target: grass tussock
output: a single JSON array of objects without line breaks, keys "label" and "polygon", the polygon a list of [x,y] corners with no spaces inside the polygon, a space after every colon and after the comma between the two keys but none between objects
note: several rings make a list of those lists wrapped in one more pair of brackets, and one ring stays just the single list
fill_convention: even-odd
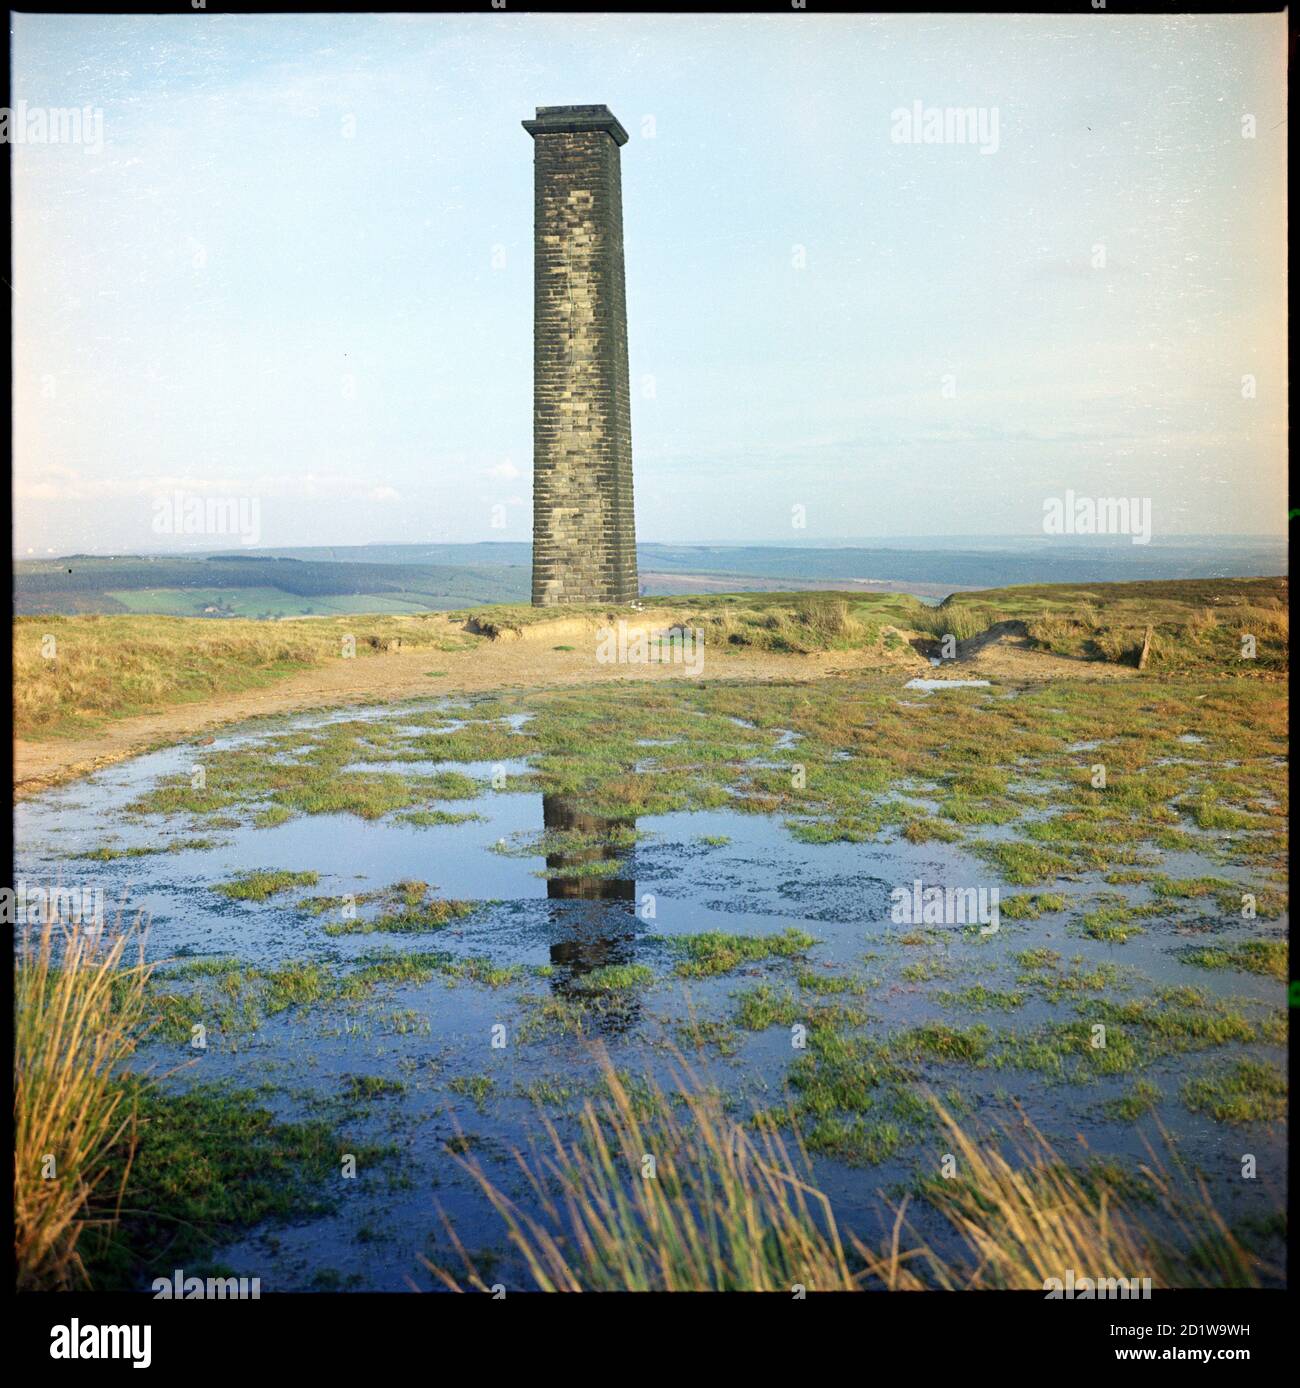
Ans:
[{"label": "grass tussock", "polygon": [[[1237,580],[1213,589],[1190,581],[1181,595],[1153,593],[1144,603],[1137,594],[1105,602],[1102,609],[1085,603],[1069,610],[1053,605],[1027,622],[1027,631],[1038,649],[1071,658],[1137,666],[1148,630],[1151,634],[1148,668],[1169,672],[1208,670],[1238,673],[1279,672],[1285,668],[1290,643],[1285,580]],[[1170,587],[1152,584],[1151,589]]]},{"label": "grass tussock", "polygon": [[703,633],[705,647],[745,648],[789,654],[807,654],[875,645],[881,636],[878,627],[859,618],[862,605],[832,594],[811,594],[793,597],[778,607],[771,604],[720,607],[695,613],[690,619]]},{"label": "grass tussock", "polygon": [[[937,1101],[931,1100],[957,1161],[958,1178],[931,1182],[927,1194],[964,1240],[975,1261],[956,1269],[927,1248],[915,1260],[927,1269],[929,1283],[947,1288],[993,1288],[1043,1292],[1052,1279],[1064,1282],[1067,1272],[1094,1279],[1150,1279],[1152,1287],[1255,1287],[1272,1272],[1240,1243],[1213,1206],[1203,1182],[1192,1180],[1180,1165],[1171,1174],[1156,1159],[1139,1169],[1142,1183],[1131,1188],[1095,1169],[1076,1170],[1063,1162],[1043,1136],[1026,1119],[1005,1143],[974,1140]],[[1141,1200],[1158,1214],[1138,1218],[1127,1195]],[[1157,1215],[1166,1223],[1159,1233],[1154,1226]]]},{"label": "grass tussock", "polygon": [[146,987],[151,967],[144,962],[139,920],[132,929],[112,931],[78,922],[69,926],[50,919],[23,939],[14,964],[15,1031],[14,1064],[15,1165],[14,1170],[15,1250],[19,1290],[62,1290],[86,1285],[87,1278],[79,1246],[87,1230],[113,1224],[131,1161],[120,1162],[123,1147],[130,1148],[136,1108],[121,1073],[145,1029]]},{"label": "grass tussock", "polygon": [[[731,1116],[719,1092],[702,1086],[683,1061],[670,1096],[652,1078],[632,1085],[598,1052],[605,1096],[584,1105],[579,1139],[567,1145],[544,1117],[545,1138],[529,1158],[516,1154],[541,1213],[529,1214],[489,1178],[471,1151],[455,1157],[488,1197],[536,1287],[545,1291],[626,1290],[823,1290],[1022,1289],[1042,1293],[1065,1276],[1151,1280],[1151,1286],[1257,1286],[1275,1273],[1242,1245],[1214,1209],[1204,1188],[1178,1168],[1172,1178],[1155,1160],[1128,1182],[1091,1167],[1072,1170],[1026,1120],[1004,1138],[971,1138],[937,1099],[928,1097],[957,1162],[957,1178],[926,1182],[925,1200],[945,1217],[964,1253],[945,1256],[912,1238],[903,1201],[880,1248],[839,1231],[827,1197],[812,1184],[805,1148],[797,1136],[787,1145],[772,1118],[760,1112],[747,1124]],[[487,1285],[448,1222],[447,1230],[470,1287],[487,1291]],[[1144,1209],[1160,1211],[1161,1231],[1133,1215],[1124,1198],[1140,1178]],[[452,1271],[427,1264],[446,1287],[463,1290]]]},{"label": "grass tussock", "polygon": [[[584,1105],[580,1139],[567,1146],[549,1118],[545,1118],[546,1147],[523,1167],[543,1214],[528,1214],[490,1180],[471,1151],[454,1158],[476,1181],[502,1219],[536,1286],[543,1291],[622,1290],[788,1290],[796,1284],[819,1290],[850,1290],[857,1285],[826,1197],[811,1185],[773,1124],[747,1130],[726,1116],[721,1096],[686,1079],[675,1106],[655,1082],[629,1087],[601,1054],[605,1098]],[[465,1265],[469,1286],[485,1291],[487,1285],[448,1224],[448,1231]],[[450,1289],[461,1290],[457,1277],[430,1262],[430,1268]],[[646,1175],[648,1156],[654,1159],[654,1175]]]},{"label": "grass tussock", "polygon": [[964,606],[950,598],[935,608],[919,604],[911,622],[913,629],[941,638],[950,635],[960,642],[981,635],[996,623],[1006,619],[1005,615],[991,609]]}]

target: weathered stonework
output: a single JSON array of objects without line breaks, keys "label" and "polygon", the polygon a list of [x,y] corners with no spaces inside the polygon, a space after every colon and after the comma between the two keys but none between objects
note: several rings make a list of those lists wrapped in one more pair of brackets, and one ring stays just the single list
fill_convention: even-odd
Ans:
[{"label": "weathered stonework", "polygon": [[605,106],[537,107],[536,119],[522,122],[535,141],[534,516],[532,599],[534,605],[632,601],[638,594],[634,524],[629,384],[619,150],[628,135]]}]

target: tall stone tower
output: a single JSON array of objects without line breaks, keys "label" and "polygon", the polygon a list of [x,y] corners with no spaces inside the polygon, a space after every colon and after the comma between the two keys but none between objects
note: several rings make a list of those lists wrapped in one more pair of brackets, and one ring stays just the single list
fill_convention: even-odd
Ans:
[{"label": "tall stone tower", "polygon": [[535,186],[534,381],[534,511],[532,601],[534,605],[599,602],[628,603],[638,595],[634,524],[628,359],[619,148],[629,139],[617,118],[603,105],[537,107],[535,119],[521,122],[534,140]]}]

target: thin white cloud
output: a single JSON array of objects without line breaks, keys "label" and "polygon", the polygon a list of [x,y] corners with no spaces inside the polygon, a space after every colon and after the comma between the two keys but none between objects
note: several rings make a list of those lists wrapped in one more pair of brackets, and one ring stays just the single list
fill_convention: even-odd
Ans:
[{"label": "thin white cloud", "polygon": [[15,480],[14,494],[16,500],[50,502],[83,502],[138,496],[154,497],[178,492],[209,496],[239,496],[350,499],[373,501],[397,501],[401,496],[392,486],[380,486],[353,476],[305,473],[240,477],[203,476],[192,474],[161,474],[118,477],[94,477],[71,469],[50,467],[40,479]]}]

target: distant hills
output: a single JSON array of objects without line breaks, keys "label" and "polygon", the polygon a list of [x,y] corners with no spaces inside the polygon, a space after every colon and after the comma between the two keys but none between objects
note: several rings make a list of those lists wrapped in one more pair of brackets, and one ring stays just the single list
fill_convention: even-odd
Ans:
[{"label": "distant hills", "polygon": [[[413,612],[528,600],[532,549],[528,543],[499,541],[476,544],[387,544],[230,550],[195,556],[76,556],[14,563],[15,613],[143,612],[192,616],[284,617],[359,612]],[[647,595],[813,588],[911,592],[934,601],[955,590],[1024,584],[1281,576],[1287,572],[1287,549],[1283,539],[1191,537],[1139,546],[1123,539],[955,537],[849,545],[813,544],[715,545],[647,543],[637,546],[642,586]]]}]

